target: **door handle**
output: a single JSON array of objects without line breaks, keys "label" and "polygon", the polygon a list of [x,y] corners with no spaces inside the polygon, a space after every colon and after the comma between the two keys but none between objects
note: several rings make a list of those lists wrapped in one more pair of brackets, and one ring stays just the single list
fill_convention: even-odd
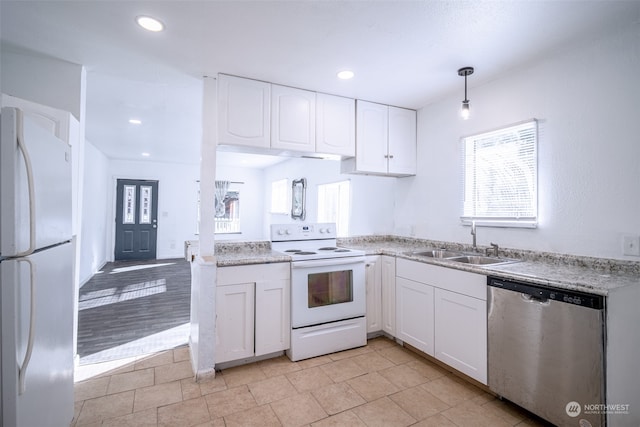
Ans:
[{"label": "door handle", "polygon": [[26,391],[26,373],[32,354],[35,337],[35,273],[35,266],[29,258],[24,258],[16,260],[19,262],[26,262],[29,264],[30,276],[30,299],[29,308],[30,312],[29,317],[28,340],[24,358],[18,369],[19,387],[18,394],[21,395]]},{"label": "door handle", "polygon": [[16,121],[17,127],[17,143],[19,148],[22,152],[24,158],[27,176],[27,184],[29,199],[29,230],[30,234],[29,241],[29,248],[26,250],[15,255],[20,257],[32,254],[36,248],[36,216],[34,177],[30,157],[24,141],[24,120],[22,110],[17,109]]},{"label": "door handle", "polygon": [[152,228],[156,229],[158,227],[156,226],[158,225],[154,224],[153,223]]}]

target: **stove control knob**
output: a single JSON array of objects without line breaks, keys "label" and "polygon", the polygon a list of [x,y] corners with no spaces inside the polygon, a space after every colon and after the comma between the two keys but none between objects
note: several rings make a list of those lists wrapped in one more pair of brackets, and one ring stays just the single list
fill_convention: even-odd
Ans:
[{"label": "stove control knob", "polygon": [[285,233],[288,235],[292,234],[291,233],[291,230],[287,229]]},{"label": "stove control knob", "polygon": [[319,228],[319,232],[322,234],[325,233],[325,229],[323,228]]},{"label": "stove control knob", "polygon": [[279,235],[283,235],[284,234],[284,230],[280,229],[277,231],[278,236]]}]

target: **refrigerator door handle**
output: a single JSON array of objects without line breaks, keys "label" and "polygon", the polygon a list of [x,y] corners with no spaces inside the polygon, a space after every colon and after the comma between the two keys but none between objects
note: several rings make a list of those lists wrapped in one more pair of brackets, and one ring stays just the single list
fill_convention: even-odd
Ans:
[{"label": "refrigerator door handle", "polygon": [[21,257],[32,254],[36,248],[36,231],[35,194],[33,170],[30,157],[24,141],[23,111],[19,109],[16,109],[16,120],[17,142],[25,160],[29,198],[29,224],[30,234],[29,247],[26,251],[18,253],[14,256]]},{"label": "refrigerator door handle", "polygon": [[19,367],[18,373],[19,381],[19,395],[22,395],[26,389],[26,373],[32,354],[35,336],[35,300],[36,302],[35,293],[35,265],[30,259],[26,258],[17,259],[18,262],[26,262],[29,264],[30,274],[30,302],[29,306],[30,308],[28,338],[26,352],[22,363]]}]

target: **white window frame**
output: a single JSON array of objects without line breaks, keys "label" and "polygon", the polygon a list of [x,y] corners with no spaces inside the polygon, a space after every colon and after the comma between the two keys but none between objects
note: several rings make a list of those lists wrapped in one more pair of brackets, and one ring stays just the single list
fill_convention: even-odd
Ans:
[{"label": "white window frame", "polygon": [[[350,224],[351,210],[351,180],[342,180],[342,181],[320,184],[318,184],[317,189],[318,198],[317,213],[318,222],[336,222],[337,237],[348,237]],[[334,201],[335,205],[335,212],[331,213],[327,212],[324,207],[326,200],[323,200],[326,196],[323,188],[340,187],[344,188],[346,185],[346,194],[340,194],[339,199]]]},{"label": "white window frame", "polygon": [[462,152],[463,186],[461,222],[470,225],[473,220],[476,225],[483,226],[526,228],[536,228],[538,223],[537,140],[537,121],[532,119],[495,130],[461,138]]},{"label": "white window frame", "polygon": [[291,209],[288,195],[290,190],[288,178],[278,180],[271,182],[271,203],[270,214],[283,214],[288,215]]}]

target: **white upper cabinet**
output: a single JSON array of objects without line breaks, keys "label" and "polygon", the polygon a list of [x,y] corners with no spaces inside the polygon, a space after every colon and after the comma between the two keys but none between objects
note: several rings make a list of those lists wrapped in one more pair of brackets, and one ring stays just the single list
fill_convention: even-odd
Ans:
[{"label": "white upper cabinet", "polygon": [[341,171],[346,172],[378,175],[401,176],[416,175],[416,111],[358,100],[356,107],[356,159],[343,159]]},{"label": "white upper cabinet", "polygon": [[417,134],[416,136],[417,116],[416,111],[407,109],[389,106],[388,125],[388,173],[394,175],[416,175]]},{"label": "white upper cabinet", "polygon": [[316,122],[316,93],[309,91],[277,85],[272,85],[271,94],[271,147],[277,149],[311,152],[315,152]]},{"label": "white upper cabinet", "polygon": [[253,147],[270,148],[271,98],[271,84],[264,82],[220,74],[218,78],[218,143]]},{"label": "white upper cabinet", "polygon": [[383,174],[387,174],[388,154],[387,148],[388,138],[388,106],[357,100],[356,160],[356,171]]},{"label": "white upper cabinet", "polygon": [[333,154],[351,157],[355,156],[355,126],[356,122],[355,113],[355,100],[350,98],[317,93],[316,98],[316,152],[326,154]]}]

